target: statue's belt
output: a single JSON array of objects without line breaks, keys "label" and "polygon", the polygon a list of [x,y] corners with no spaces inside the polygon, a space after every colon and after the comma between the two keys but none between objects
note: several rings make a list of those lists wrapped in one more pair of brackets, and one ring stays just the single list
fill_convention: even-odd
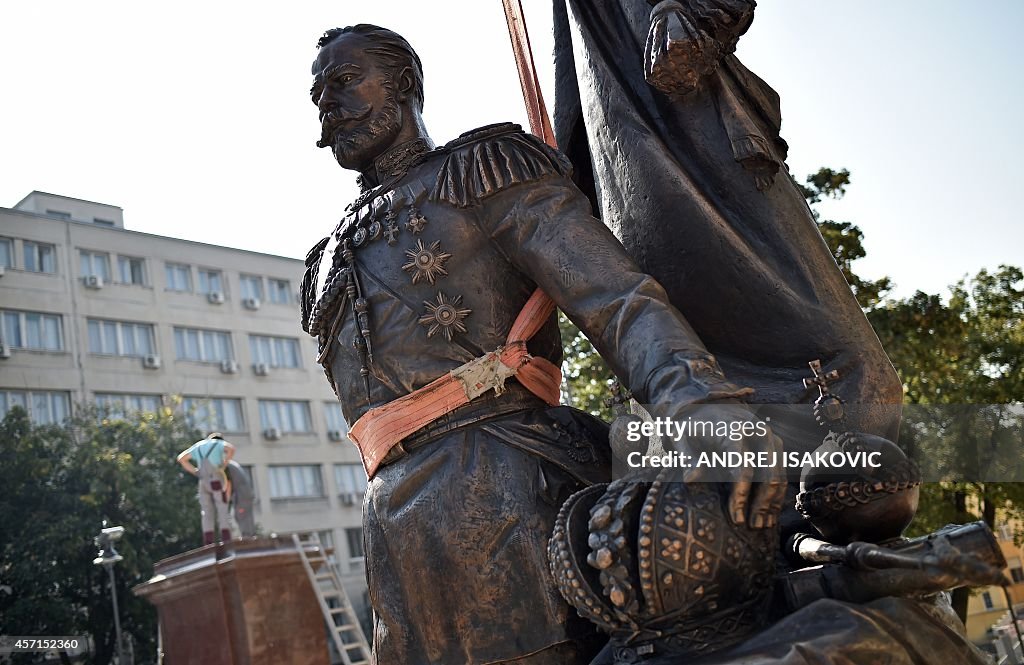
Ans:
[{"label": "statue's belt", "polygon": [[392,449],[409,436],[493,389],[499,396],[505,389],[505,381],[513,377],[525,388],[552,407],[560,402],[561,371],[558,367],[546,359],[532,356],[527,352],[526,343],[537,333],[553,312],[554,303],[538,288],[531,296],[513,323],[505,345],[455,369],[407,395],[364,413],[352,426],[348,436],[357,446],[368,478],[372,478]]}]

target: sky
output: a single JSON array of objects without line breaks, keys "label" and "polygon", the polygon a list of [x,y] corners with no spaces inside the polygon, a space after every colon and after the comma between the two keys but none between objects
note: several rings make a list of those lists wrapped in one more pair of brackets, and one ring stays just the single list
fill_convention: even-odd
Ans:
[{"label": "sky", "polygon": [[[339,168],[327,150],[317,150],[318,116],[308,96],[316,40],[325,28],[364,22],[386,26],[404,35],[419,52],[426,72],[426,125],[439,145],[474,127],[507,120],[527,125],[500,0],[275,3],[234,1],[157,3],[35,0],[0,4],[0,206],[11,207],[33,189],[122,206],[128,229],[299,258],[332,228],[356,193],[353,174]],[[762,0],[749,33],[740,40],[737,56],[780,93],[790,170],[801,179],[821,166],[850,169],[853,181],[844,200],[822,205],[824,217],[856,223],[864,233],[868,256],[853,267],[864,278],[892,277],[899,297],[919,289],[938,294],[962,277],[1005,263],[1024,266],[1024,230],[1018,203],[1024,135],[1019,126],[1024,99],[1023,1],[995,0],[967,3],[950,0],[858,0]],[[549,0],[522,0],[549,106],[553,103]]]}]

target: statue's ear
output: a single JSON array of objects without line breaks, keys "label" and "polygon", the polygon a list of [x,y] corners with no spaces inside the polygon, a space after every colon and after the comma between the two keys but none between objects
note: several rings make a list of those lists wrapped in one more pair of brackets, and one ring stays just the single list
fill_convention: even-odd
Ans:
[{"label": "statue's ear", "polygon": [[398,101],[403,102],[407,100],[411,95],[415,85],[415,81],[411,67],[406,66],[401,69],[396,76],[397,90],[397,95]]}]

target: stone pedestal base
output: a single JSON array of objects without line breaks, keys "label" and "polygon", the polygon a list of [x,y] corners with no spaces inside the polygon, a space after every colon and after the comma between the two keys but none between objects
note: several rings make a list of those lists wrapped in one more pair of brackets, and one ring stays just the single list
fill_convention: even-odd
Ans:
[{"label": "stone pedestal base", "polygon": [[132,591],[157,606],[162,639],[165,665],[279,665],[328,665],[328,650],[323,616],[298,554],[290,538],[253,538],[199,548],[158,562],[154,568],[154,577]]}]

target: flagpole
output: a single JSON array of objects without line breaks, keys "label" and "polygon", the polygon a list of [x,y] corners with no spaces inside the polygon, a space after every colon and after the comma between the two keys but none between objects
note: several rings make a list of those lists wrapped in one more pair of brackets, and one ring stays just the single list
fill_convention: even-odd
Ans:
[{"label": "flagpole", "polygon": [[538,78],[522,8],[521,0],[502,0],[503,5],[530,126],[531,132],[542,139],[550,146],[557,147],[556,142]]},{"label": "flagpole", "polygon": [[[538,78],[522,9],[521,0],[502,0],[510,37],[518,71],[531,131],[553,148],[558,147],[544,101]],[[550,299],[538,286],[533,295],[538,298],[537,305],[545,308]]]}]

